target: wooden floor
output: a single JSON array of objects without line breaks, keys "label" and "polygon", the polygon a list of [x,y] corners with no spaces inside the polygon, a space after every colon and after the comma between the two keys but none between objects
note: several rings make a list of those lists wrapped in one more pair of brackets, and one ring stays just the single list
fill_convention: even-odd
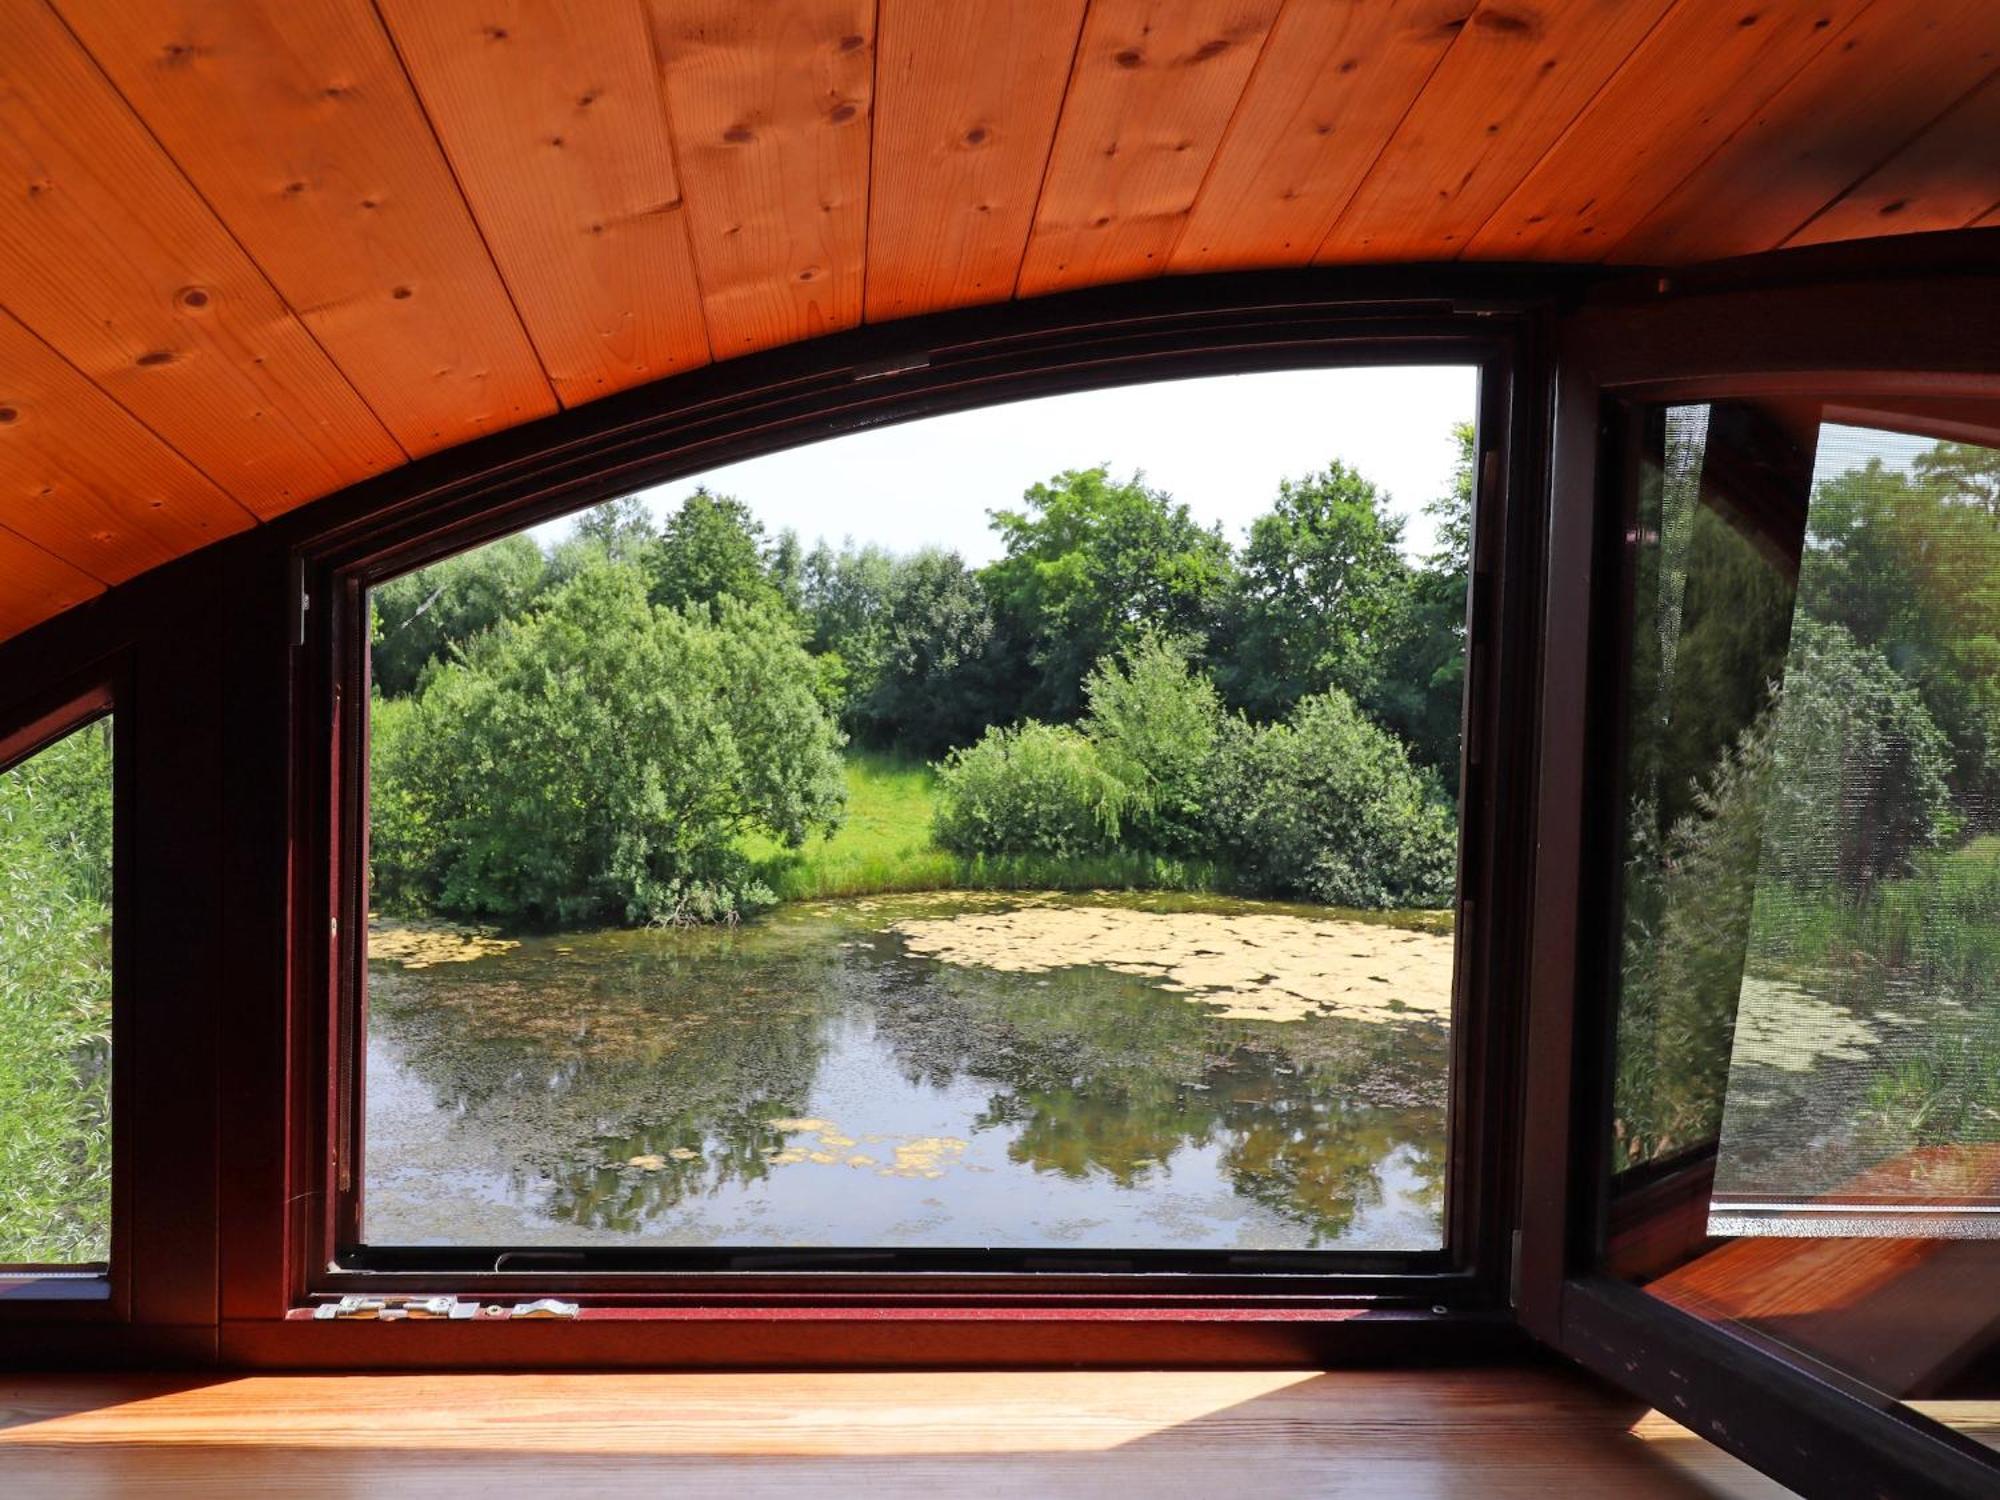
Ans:
[{"label": "wooden floor", "polygon": [[134,1377],[0,1377],[0,1494],[21,1496],[268,1493],[360,1495],[657,1494],[842,1494],[1223,1495],[1425,1497],[1766,1497],[1788,1493],[1672,1423],[1562,1370],[1490,1369],[1407,1372],[847,1374]]}]

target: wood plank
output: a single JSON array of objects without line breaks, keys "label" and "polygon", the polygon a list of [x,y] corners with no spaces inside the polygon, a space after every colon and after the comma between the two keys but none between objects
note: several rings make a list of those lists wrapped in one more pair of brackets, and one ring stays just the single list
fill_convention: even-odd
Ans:
[{"label": "wood plank", "polygon": [[14,319],[0,311],[0,523],[103,583],[116,583],[252,524],[255,518]]},{"label": "wood plank", "polygon": [[2000,75],[1991,75],[1905,148],[1833,202],[1785,243],[1795,245],[1966,227],[1992,207],[2000,175]]},{"label": "wood plank", "polygon": [[1603,256],[1810,60],[1837,38],[1870,0],[1766,0],[1756,7],[1679,4],[1667,15],[1473,238],[1464,254],[1481,258],[1597,260]]},{"label": "wood plank", "polygon": [[645,13],[638,0],[381,0],[382,12],[561,401],[569,406],[709,361],[708,337]]},{"label": "wood plank", "polygon": [[1474,0],[1290,0],[1278,18],[1169,261],[1175,272],[1215,271],[1301,263],[1312,254],[1464,26]]},{"label": "wood plank", "polygon": [[1791,237],[1819,211],[1879,166],[2000,64],[2000,11],[1988,0],[1877,0],[1613,249],[1613,259],[1630,262],[1677,263],[1771,249]]},{"label": "wood plank", "polygon": [[750,8],[730,0],[652,0],[651,16],[713,350],[719,359],[851,326],[861,319],[867,212],[874,31],[873,0],[778,0]]},{"label": "wood plank", "polygon": [[386,34],[368,0],[288,0],[279,6],[236,0],[52,0],[96,60],[409,454],[422,454],[555,410],[554,395]]},{"label": "wood plank", "polygon": [[234,239],[209,210],[54,13],[40,5],[10,5],[0,66],[0,269],[5,302],[24,323],[259,516],[269,516],[400,462],[403,452]]},{"label": "wood plank", "polygon": [[1457,1494],[1540,1500],[1551,1491],[1645,1499],[1783,1493],[1683,1429],[1631,1430],[1643,1409],[1596,1383],[1554,1368],[1472,1370],[741,1375],[257,1376],[201,1380],[148,1377],[6,1377],[0,1391],[10,1424],[0,1431],[0,1481],[19,1494],[91,1492],[142,1485],[205,1494],[281,1488],[292,1492],[478,1494],[525,1491],[656,1494],[666,1485],[701,1494],[1334,1494],[1395,1499]]},{"label": "wood plank", "polygon": [[1386,260],[1434,261],[1455,258],[1639,45],[1674,0],[1483,0],[1319,247],[1316,263]]},{"label": "wood plank", "polygon": [[1089,10],[1016,291],[1025,297],[1068,287],[1108,283],[1161,273],[1280,8],[1281,0],[1096,0]]},{"label": "wood plank", "polygon": [[103,592],[105,585],[26,539],[0,525],[0,641]]},{"label": "wood plank", "polygon": [[882,0],[868,254],[867,317],[876,321],[1007,298],[1015,288],[1079,39],[1085,0],[968,0],[944,6],[930,0]]}]

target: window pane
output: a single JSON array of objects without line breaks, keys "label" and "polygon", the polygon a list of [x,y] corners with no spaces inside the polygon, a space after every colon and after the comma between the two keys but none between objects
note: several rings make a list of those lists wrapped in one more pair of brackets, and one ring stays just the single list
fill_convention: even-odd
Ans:
[{"label": "window pane", "polygon": [[368,1245],[1422,1250],[1441,1246],[1474,371],[1288,372],[1067,396],[847,437],[665,487],[383,584],[372,596],[371,905],[362,1240]]},{"label": "window pane", "polygon": [[1906,1400],[1942,1401],[1939,1413],[1972,1431],[2000,1426],[2000,953],[2000,449],[1934,435],[1938,412],[1886,412],[1862,426],[1859,406],[1721,402],[1642,414],[1630,506],[1633,549],[1623,956],[1614,1116],[1611,1262],[1667,1300]]},{"label": "window pane", "polygon": [[112,809],[111,720],[107,716],[81,728],[0,774],[0,1264],[67,1266],[107,1262],[110,1236],[111,847]]}]

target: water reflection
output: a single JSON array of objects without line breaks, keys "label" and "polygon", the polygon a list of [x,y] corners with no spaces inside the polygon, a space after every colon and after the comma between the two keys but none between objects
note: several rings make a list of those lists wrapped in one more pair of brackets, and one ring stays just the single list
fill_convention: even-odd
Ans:
[{"label": "water reflection", "polygon": [[[419,969],[372,965],[365,1201],[370,1243],[1086,1246],[1431,1248],[1440,1243],[1446,1044],[1434,1007],[1412,1005],[1390,1024],[1329,1014],[1287,1022],[1230,1018],[1147,977],[1094,965],[1012,973],[914,954],[891,922],[994,907],[992,897],[927,896],[791,908],[743,929],[597,934],[528,941],[512,951]],[[1078,897],[1062,904],[1207,912],[1323,912],[1201,897]]]}]

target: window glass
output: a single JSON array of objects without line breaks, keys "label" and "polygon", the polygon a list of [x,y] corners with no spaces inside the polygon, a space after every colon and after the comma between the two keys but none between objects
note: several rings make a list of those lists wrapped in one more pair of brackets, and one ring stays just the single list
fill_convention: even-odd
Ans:
[{"label": "window glass", "polygon": [[370,904],[361,1240],[372,1247],[1421,1250],[1441,1247],[1475,371],[1293,371],[1063,396],[855,435],[660,487],[383,583],[371,595]]},{"label": "window glass", "polygon": [[85,1266],[103,1264],[109,1258],[111,1151],[110,1139],[112,850],[111,719],[107,716],[75,730],[0,774],[0,1266]]},{"label": "window glass", "polygon": [[1638,414],[1629,507],[1632,568],[1622,954],[1613,1129],[1612,1265],[1665,1299],[1900,1399],[1919,1401],[1982,1436],[2000,1424],[2000,1132],[2000,448],[1966,440],[1967,414],[1767,401],[1669,407]]}]

